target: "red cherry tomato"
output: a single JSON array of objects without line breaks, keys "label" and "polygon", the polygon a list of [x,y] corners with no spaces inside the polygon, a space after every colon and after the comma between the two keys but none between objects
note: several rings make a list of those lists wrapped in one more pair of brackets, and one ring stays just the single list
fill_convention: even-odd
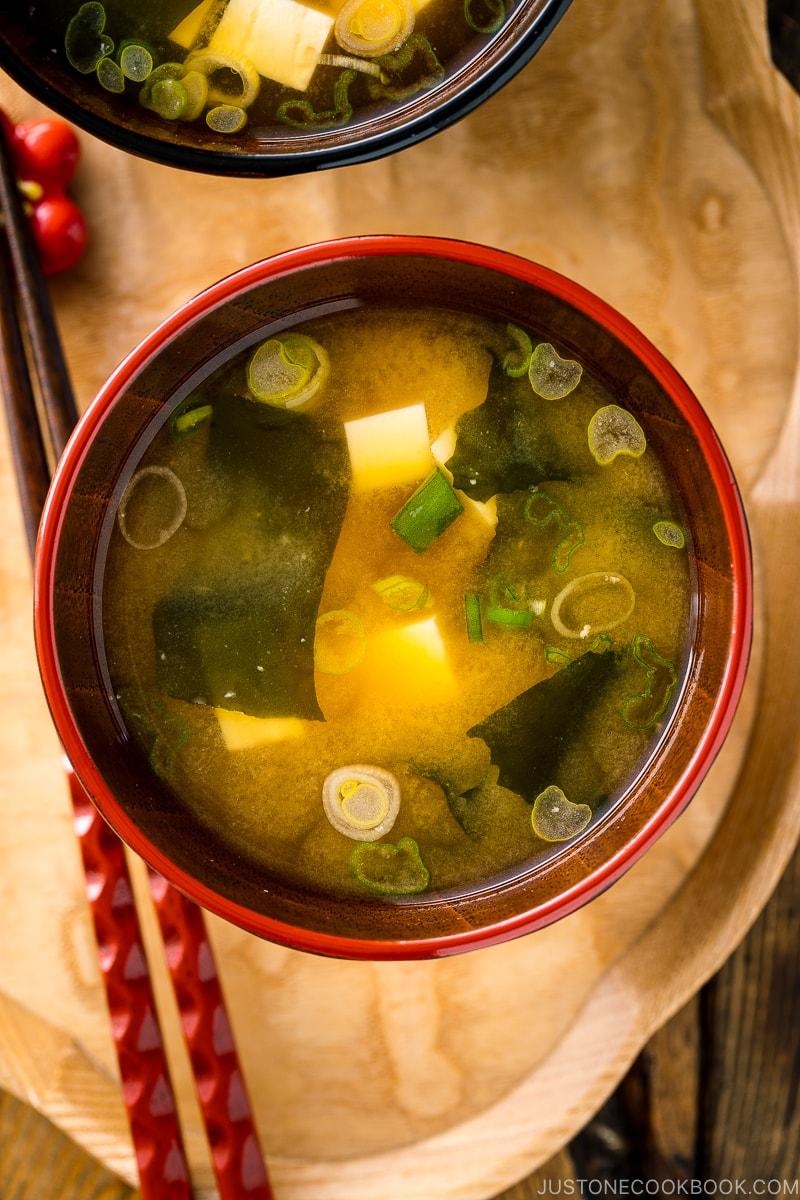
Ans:
[{"label": "red cherry tomato", "polygon": [[13,147],[14,158],[20,177],[40,183],[46,192],[63,192],[75,172],[79,155],[79,144],[73,129],[66,123],[58,119],[41,118],[25,121],[16,126]]},{"label": "red cherry tomato", "polygon": [[82,214],[76,205],[64,194],[46,197],[34,206],[31,218],[39,251],[42,268],[45,275],[52,275],[68,269],[80,259],[86,244],[86,227]]}]

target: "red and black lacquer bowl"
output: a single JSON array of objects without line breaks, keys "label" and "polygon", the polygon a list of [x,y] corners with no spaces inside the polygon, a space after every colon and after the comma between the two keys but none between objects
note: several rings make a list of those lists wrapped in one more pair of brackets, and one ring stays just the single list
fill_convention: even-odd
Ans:
[{"label": "red and black lacquer bowl", "polygon": [[[259,935],[295,948],[353,958],[422,958],[496,943],[547,925],[599,894],[631,865],[687,806],[723,742],[742,689],[751,635],[752,578],[747,528],[737,487],[722,447],[700,404],[668,362],[626,319],[588,291],[544,267],[490,248],[447,240],[377,236],[325,243],[285,253],[242,270],[192,300],[148,337],[115,371],[80,422],[56,472],[41,527],[36,566],[35,628],[41,673],[55,724],[84,787],[117,833],[152,866],[204,907]],[[694,552],[695,597],[688,676],[667,729],[640,775],[614,807],[560,854],[512,878],[460,896],[406,898],[393,902],[325,895],[284,883],[210,833],[150,771],[115,719],[100,636],[103,554],[117,499],[151,431],[198,372],[288,317],[302,317],[354,302],[426,304],[472,310],[547,333],[641,416],[683,502]]]}]

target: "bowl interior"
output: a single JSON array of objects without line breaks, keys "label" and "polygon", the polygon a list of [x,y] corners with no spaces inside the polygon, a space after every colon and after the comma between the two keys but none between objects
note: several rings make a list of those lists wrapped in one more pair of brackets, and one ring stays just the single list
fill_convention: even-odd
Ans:
[{"label": "bowl interior", "polygon": [[[738,538],[746,539],[733,479],[706,417],[680,381],[641,337],[643,349],[667,372],[669,390],[622,337],[638,337],[618,315],[558,277],[514,258],[453,243],[413,243],[417,249],[400,253],[408,239],[364,239],[284,256],[233,277],[194,302],[181,317],[160,331],[118,372],[89,411],[59,473],[42,535],[38,575],[38,642],[46,689],[62,738],[84,784],[110,822],[143,856],[208,906],[254,931],[294,944],[344,953],[366,953],[368,945],[479,940],[522,921],[527,928],[574,906],[621,870],[690,798],[730,719],[746,652],[740,597],[747,588],[747,551],[733,546],[731,511],[739,514]],[[129,745],[109,702],[100,632],[104,550],[119,497],[152,426],[191,388],[195,376],[234,346],[300,318],[351,303],[437,305],[482,313],[548,333],[639,415],[682,500],[695,554],[695,620],[687,680],[671,721],[643,772],[611,811],[561,854],[507,881],[461,896],[408,898],[392,903],[325,895],[286,885],[211,834],[149,770],[140,754]],[[621,338],[606,325],[616,320]],[[602,317],[588,315],[593,304]]]},{"label": "bowl interior", "polygon": [[[334,128],[305,133],[288,129],[284,137],[250,124],[240,134],[217,135],[202,122],[165,121],[134,102],[125,104],[99,86],[94,75],[82,76],[69,66],[61,45],[55,46],[46,20],[37,19],[28,5],[19,6],[3,20],[0,32],[0,64],[26,89],[55,110],[97,136],[145,157],[190,169],[231,174],[279,175],[353,163],[394,151],[434,133],[464,115],[503,84],[530,58],[567,8],[571,0],[521,0],[500,30],[491,37],[477,36],[465,52],[455,57],[444,80],[429,90],[374,115]],[[54,0],[42,0],[45,16]]]}]

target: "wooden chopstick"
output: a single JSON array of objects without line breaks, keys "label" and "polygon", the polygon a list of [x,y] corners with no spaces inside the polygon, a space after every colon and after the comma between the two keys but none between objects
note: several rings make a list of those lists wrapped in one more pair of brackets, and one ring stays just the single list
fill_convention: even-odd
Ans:
[{"label": "wooden chopstick", "polygon": [[[77,834],[81,848],[123,1087],[137,1159],[143,1200],[183,1200],[192,1194],[167,1064],[123,846],[96,811],[70,767],[68,774]],[[4,360],[0,370],[19,491],[31,552],[49,480],[48,451],[53,462],[62,453],[77,418],[77,408],[54,317],[16,183],[9,147],[0,133],[0,208],[6,233],[0,239],[0,349]],[[221,1200],[273,1200],[219,982],[200,909],[151,872],[151,885],[164,943],[180,950],[167,958],[181,1016]],[[32,386],[19,314],[23,317],[37,390]],[[189,997],[193,1019],[183,1012]]]}]

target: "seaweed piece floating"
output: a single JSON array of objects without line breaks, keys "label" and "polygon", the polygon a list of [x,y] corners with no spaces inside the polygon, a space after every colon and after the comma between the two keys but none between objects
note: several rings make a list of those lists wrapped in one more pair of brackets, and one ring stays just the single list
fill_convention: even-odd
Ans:
[{"label": "seaweed piece floating", "polygon": [[172,772],[175,757],[191,736],[188,726],[180,715],[170,712],[156,693],[142,688],[126,688],[121,691],[117,698],[127,725],[148,748],[148,756],[151,767],[160,778],[167,780]]},{"label": "seaweed piece floating", "polygon": [[642,692],[627,698],[622,707],[621,714],[626,725],[638,731],[645,731],[653,728],[666,711],[677,684],[678,674],[673,663],[659,654],[650,638],[638,633],[631,641],[632,658],[646,672],[646,683]]},{"label": "seaweed piece floating", "polygon": [[509,377],[495,358],[489,376],[486,400],[482,404],[462,415],[456,423],[456,442],[454,452],[445,465],[453,477],[454,486],[475,500],[485,501],[498,494],[526,490],[548,480],[565,480],[571,478],[571,471],[544,422],[525,379]]},{"label": "seaweed piece floating", "polygon": [[528,374],[532,389],[539,396],[545,399],[554,400],[565,398],[578,386],[583,372],[582,366],[576,361],[562,358],[550,343],[540,343],[535,348],[531,356]]},{"label": "seaweed piece floating", "polygon": [[643,429],[634,416],[627,410],[615,404],[611,404],[598,409],[591,419],[588,428],[588,442],[590,451],[596,462],[602,466],[609,465],[614,459],[623,454],[636,458],[642,457],[646,449],[646,439]]},{"label": "seaweed piece floating", "polygon": [[317,616],[327,570],[334,553],[348,498],[349,462],[343,432],[309,417],[230,396],[224,405],[217,405],[209,433],[209,470],[231,480],[231,491],[238,497],[217,554],[205,552],[201,541],[180,585],[155,606],[153,618],[158,685],[169,696],[264,717],[295,717],[322,719],[314,688],[314,645]]},{"label": "seaweed piece floating", "polygon": [[502,366],[505,373],[512,378],[520,378],[525,376],[529,370],[533,349],[531,338],[524,330],[512,324],[507,324],[506,331],[510,340],[514,343],[515,349],[509,350],[504,353],[502,360]]},{"label": "seaweed piece floating", "polygon": [[362,842],[354,848],[349,860],[352,873],[358,882],[369,891],[381,895],[408,895],[422,892],[428,887],[430,875],[421,857],[417,842],[409,837],[401,837],[396,844],[376,842]]},{"label": "seaweed piece floating", "polygon": [[564,753],[579,739],[587,717],[617,673],[618,657],[612,652],[597,653],[589,651],[551,677],[534,685],[468,731],[468,736],[481,738],[488,746],[493,764],[499,768],[499,783],[529,801],[558,779],[558,769]]},{"label": "seaweed piece floating", "polygon": [[106,12],[104,6],[94,0],[90,0],[80,7],[68,24],[65,37],[65,49],[68,61],[81,74],[89,74],[96,71],[102,61],[114,52],[114,41],[105,33],[106,23]]},{"label": "seaweed piece floating", "polygon": [[592,815],[591,806],[583,803],[577,804],[570,801],[560,787],[551,785],[536,796],[531,814],[532,828],[537,837],[549,842],[560,842],[570,840],[582,832],[590,822]]}]

